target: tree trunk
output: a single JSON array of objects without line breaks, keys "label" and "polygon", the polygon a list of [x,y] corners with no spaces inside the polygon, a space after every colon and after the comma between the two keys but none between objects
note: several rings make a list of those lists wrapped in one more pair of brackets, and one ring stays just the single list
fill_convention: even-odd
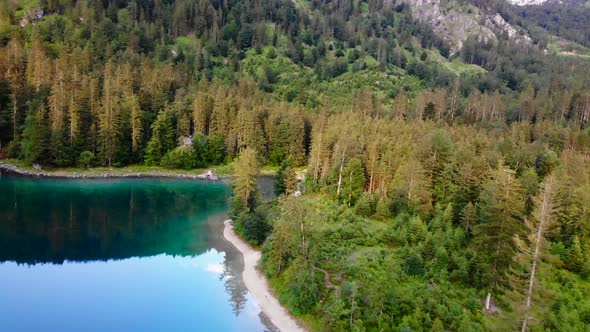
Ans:
[{"label": "tree trunk", "polygon": [[316,183],[317,185],[318,180],[318,176],[320,165],[321,154],[322,146],[322,133],[320,130],[319,139],[319,144],[317,154],[316,165],[314,171],[314,183]]},{"label": "tree trunk", "polygon": [[546,221],[546,217],[548,213],[549,207],[549,198],[551,190],[551,182],[547,181],[545,189],[544,187],[542,206],[541,204],[541,210],[539,214],[539,222],[535,242],[535,246],[532,265],[530,278],[525,307],[524,319],[523,320],[521,332],[526,332],[530,309],[532,300],[532,296],[536,274],[537,264],[539,257],[541,242],[543,235],[544,228]]},{"label": "tree trunk", "polygon": [[342,155],[342,157],[339,172],[339,176],[337,190],[337,196],[341,195],[340,194],[342,182],[342,176],[343,168],[344,164],[345,154],[346,149],[344,149]]}]

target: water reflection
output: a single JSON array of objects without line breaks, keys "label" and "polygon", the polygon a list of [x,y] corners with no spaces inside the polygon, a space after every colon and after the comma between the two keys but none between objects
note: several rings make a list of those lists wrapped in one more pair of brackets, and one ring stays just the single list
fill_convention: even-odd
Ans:
[{"label": "water reflection", "polygon": [[42,262],[60,263],[65,260],[76,261],[118,259],[136,256],[149,256],[161,253],[173,255],[193,255],[202,253],[209,248],[208,237],[210,233],[211,222],[201,222],[211,216],[225,211],[228,192],[226,185],[218,184],[164,180],[94,180],[78,181],[19,179],[6,177],[1,180],[0,213],[0,241],[3,247],[0,253],[0,261],[13,261],[32,264]]},{"label": "water reflection", "polygon": [[241,257],[222,237],[222,221],[226,213],[229,190],[225,184],[153,179],[97,180],[56,180],[1,177],[0,182],[0,295],[0,306],[3,310],[0,330],[29,330],[160,331],[183,330],[248,331],[268,330],[268,323],[248,294],[241,279],[243,264]]}]

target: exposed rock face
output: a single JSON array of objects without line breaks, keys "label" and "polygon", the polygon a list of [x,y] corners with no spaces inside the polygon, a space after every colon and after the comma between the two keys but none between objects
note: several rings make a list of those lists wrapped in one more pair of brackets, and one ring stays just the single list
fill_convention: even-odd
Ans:
[{"label": "exposed rock face", "polygon": [[507,22],[498,14],[487,14],[483,13],[476,7],[458,3],[453,0],[448,1],[442,0],[402,0],[411,6],[413,15],[418,19],[431,24],[434,31],[448,42],[451,48],[451,52],[455,53],[461,49],[465,41],[471,36],[476,36],[481,41],[497,41],[497,36],[503,34],[507,34],[510,38],[524,42],[530,42],[530,38],[522,31],[512,26]]},{"label": "exposed rock face", "polygon": [[[550,0],[507,0],[509,3],[520,6],[543,5],[541,4],[543,4],[549,1]],[[556,0],[560,2],[562,1],[558,0]]]},{"label": "exposed rock face", "polygon": [[32,9],[24,14],[22,18],[19,23],[20,27],[24,27],[29,24],[39,21],[44,16],[44,12],[43,9]]}]

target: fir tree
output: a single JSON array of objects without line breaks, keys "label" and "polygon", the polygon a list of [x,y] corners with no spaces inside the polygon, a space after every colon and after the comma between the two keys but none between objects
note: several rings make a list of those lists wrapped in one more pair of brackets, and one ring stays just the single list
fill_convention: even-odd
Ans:
[{"label": "fir tree", "polygon": [[251,148],[243,149],[234,163],[234,170],[236,175],[234,183],[234,189],[235,199],[240,202],[240,205],[245,207],[248,210],[252,210],[255,204],[257,185],[256,178],[259,171],[259,163],[257,151]]},{"label": "fir tree", "polygon": [[49,146],[50,132],[47,123],[47,113],[45,105],[41,104],[31,109],[26,119],[23,132],[23,137],[21,147],[21,158],[32,163],[42,163],[47,161],[49,157]]},{"label": "fir tree", "polygon": [[488,291],[485,304],[485,309],[490,310],[492,292],[500,292],[508,286],[507,274],[514,263],[513,258],[516,251],[513,236],[521,234],[522,228],[522,220],[524,213],[524,191],[514,176],[514,172],[502,166],[492,173],[492,179],[486,183],[480,197],[482,217],[482,222],[476,228],[475,243],[483,259],[488,281]]},{"label": "fir tree", "polygon": [[160,112],[151,127],[152,131],[152,135],[146,147],[145,154],[145,163],[148,165],[157,165],[167,152],[173,149],[175,145],[174,140],[174,133],[171,119],[168,111],[160,111]]}]

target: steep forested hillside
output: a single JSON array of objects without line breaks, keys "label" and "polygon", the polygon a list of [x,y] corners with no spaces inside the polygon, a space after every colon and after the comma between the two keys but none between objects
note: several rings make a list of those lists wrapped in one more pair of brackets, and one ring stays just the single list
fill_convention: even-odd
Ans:
[{"label": "steep forested hillside", "polygon": [[[430,93],[459,94],[463,97],[478,98],[480,93],[514,100],[537,96],[572,105],[572,97],[589,83],[583,79],[587,65],[569,59],[545,57],[540,49],[506,40],[481,44],[476,38],[469,39],[460,53],[451,58],[447,46],[425,25],[414,20],[407,5],[379,2],[345,2],[238,1],[216,2],[187,0],[165,2],[103,1],[10,1],[4,4],[0,33],[2,37],[1,139],[4,153],[32,161],[60,166],[74,165],[82,151],[93,152],[99,164],[158,163],[165,153],[176,145],[177,137],[191,135],[198,128],[197,113],[204,112],[206,120],[221,121],[214,118],[224,106],[214,102],[215,93],[230,94],[234,98],[216,97],[228,104],[224,110],[231,113],[243,108],[260,112],[255,118],[263,122],[270,118],[267,109],[283,113],[297,105],[308,110],[337,106],[349,107],[351,94],[367,94],[376,102],[387,105],[385,112],[407,97],[418,102],[418,113],[422,113],[420,102]],[[232,157],[239,150],[243,134],[236,132],[235,116],[229,116],[203,133],[224,135],[228,156]],[[259,136],[268,158],[272,150],[269,132]],[[515,108],[503,103],[509,120],[520,118]],[[255,99],[251,89],[271,93]],[[565,117],[581,111],[575,104]],[[279,101],[291,103],[280,107],[268,106]],[[240,96],[256,100],[242,103]]]},{"label": "steep forested hillside", "polygon": [[[546,50],[550,37],[551,28],[537,32],[498,2],[442,1],[444,12],[468,15],[474,4],[482,10],[499,12],[509,23],[520,24],[534,37],[527,43],[506,33],[484,40],[468,32],[460,49],[454,49],[430,22],[416,19],[411,1],[227,0],[116,0],[10,0],[0,3],[0,158],[14,158],[46,167],[151,165],[188,169],[233,162],[236,175],[232,214],[237,230],[264,250],[263,268],[284,304],[316,330],[482,331],[520,329],[525,321],[529,330],[586,331],[590,326],[590,158],[590,60],[581,56],[563,56]],[[260,165],[278,166],[277,201],[262,204],[251,179]]]},{"label": "steep forested hillside", "polygon": [[516,7],[515,11],[517,15],[541,27],[551,33],[571,41],[574,41],[587,47],[590,46],[590,4],[584,0],[569,0],[565,1],[549,1],[537,6]]}]

